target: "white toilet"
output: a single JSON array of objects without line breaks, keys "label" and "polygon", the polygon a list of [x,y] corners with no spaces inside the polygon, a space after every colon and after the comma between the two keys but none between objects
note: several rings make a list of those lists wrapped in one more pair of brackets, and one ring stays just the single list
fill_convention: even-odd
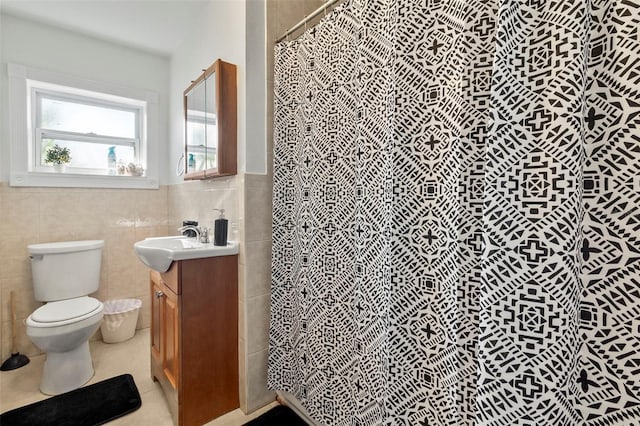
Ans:
[{"label": "white toilet", "polygon": [[44,394],[55,395],[78,388],[90,380],[94,372],[88,341],[99,327],[103,317],[103,305],[99,300],[87,296],[98,290],[100,279],[101,257],[104,240],[89,240],[28,245],[31,261],[35,299],[47,303],[33,312],[26,320],[27,334],[35,345],[46,353],[46,357],[40,389]]}]

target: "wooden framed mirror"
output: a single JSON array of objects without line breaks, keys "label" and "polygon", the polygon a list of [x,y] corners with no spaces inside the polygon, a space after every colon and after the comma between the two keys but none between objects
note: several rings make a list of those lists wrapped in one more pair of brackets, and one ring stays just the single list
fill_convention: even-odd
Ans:
[{"label": "wooden framed mirror", "polygon": [[218,59],[197,78],[184,92],[185,132],[185,180],[197,180],[237,174],[237,99],[236,66]]}]

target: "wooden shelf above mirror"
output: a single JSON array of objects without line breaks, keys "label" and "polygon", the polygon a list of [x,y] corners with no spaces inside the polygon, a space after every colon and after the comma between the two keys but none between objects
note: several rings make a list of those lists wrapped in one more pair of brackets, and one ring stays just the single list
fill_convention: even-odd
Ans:
[{"label": "wooden shelf above mirror", "polygon": [[184,92],[185,134],[185,180],[199,180],[237,174],[237,97],[236,66],[218,59],[197,78]]}]

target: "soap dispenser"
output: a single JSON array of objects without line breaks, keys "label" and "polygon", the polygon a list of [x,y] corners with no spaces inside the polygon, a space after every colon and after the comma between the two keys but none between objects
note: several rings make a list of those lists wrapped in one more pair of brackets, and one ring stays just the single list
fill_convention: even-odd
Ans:
[{"label": "soap dispenser", "polygon": [[224,209],[212,209],[220,212],[219,218],[214,221],[214,246],[226,246],[227,244],[228,220],[224,216]]}]

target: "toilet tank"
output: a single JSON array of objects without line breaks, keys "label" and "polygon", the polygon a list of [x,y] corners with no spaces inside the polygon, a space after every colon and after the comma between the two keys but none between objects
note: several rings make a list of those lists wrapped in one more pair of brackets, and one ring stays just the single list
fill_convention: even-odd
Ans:
[{"label": "toilet tank", "polygon": [[28,245],[28,249],[31,259],[33,288],[36,300],[45,302],[61,300],[84,296],[97,291],[99,287],[103,240],[86,240],[80,241],[58,242]]}]

